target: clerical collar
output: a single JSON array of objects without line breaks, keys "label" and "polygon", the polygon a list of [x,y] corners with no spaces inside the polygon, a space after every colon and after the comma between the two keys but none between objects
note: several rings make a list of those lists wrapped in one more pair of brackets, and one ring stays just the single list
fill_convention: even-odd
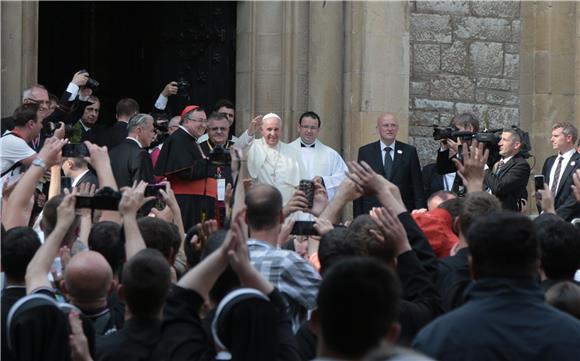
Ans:
[{"label": "clerical collar", "polygon": [[311,144],[307,144],[303,141],[301,140],[303,139],[300,139],[300,143],[302,148],[314,148],[316,144],[316,140]]},{"label": "clerical collar", "polygon": [[[207,142],[209,150],[212,151],[215,146],[208,138]],[[231,144],[229,140],[224,144],[221,146],[225,149],[229,149],[230,145]]]}]

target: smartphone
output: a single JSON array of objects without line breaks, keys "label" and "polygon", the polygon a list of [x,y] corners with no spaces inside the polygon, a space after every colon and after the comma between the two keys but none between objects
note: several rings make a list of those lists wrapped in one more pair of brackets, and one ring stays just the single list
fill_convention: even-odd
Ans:
[{"label": "smartphone", "polygon": [[299,190],[305,193],[308,203],[308,207],[310,210],[313,206],[314,194],[314,182],[310,180],[301,180],[299,184]]},{"label": "smartphone", "polygon": [[90,155],[88,149],[84,143],[78,143],[76,144],[66,144],[62,149],[62,156],[65,157],[71,157],[76,158],[89,157]]},{"label": "smartphone", "polygon": [[534,181],[535,191],[543,190],[544,188],[545,179],[543,175],[535,175],[534,177]]},{"label": "smartphone", "polygon": [[160,183],[162,184],[150,184],[146,186],[145,193],[145,197],[149,197],[153,196],[157,197],[161,196],[160,190],[162,189],[165,190],[165,183]]},{"label": "smartphone", "polygon": [[113,195],[96,195],[92,197],[84,196],[76,196],[75,208],[86,208],[102,210],[118,210],[120,199],[120,197]]},{"label": "smartphone", "polygon": [[318,234],[317,230],[313,227],[315,222],[311,221],[295,221],[293,228],[290,234],[295,235],[318,235]]}]

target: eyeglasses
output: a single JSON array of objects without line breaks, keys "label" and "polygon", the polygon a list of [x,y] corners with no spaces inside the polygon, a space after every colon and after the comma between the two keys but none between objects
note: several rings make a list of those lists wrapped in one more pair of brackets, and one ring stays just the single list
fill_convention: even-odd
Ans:
[{"label": "eyeglasses", "polygon": [[211,131],[221,131],[223,132],[229,129],[226,127],[213,127],[208,129]]},{"label": "eyeglasses", "polygon": [[188,120],[201,123],[206,123],[208,122],[207,119],[195,119],[189,118]]},{"label": "eyeglasses", "polygon": [[316,126],[306,126],[300,125],[300,128],[307,130],[316,130],[320,128]]}]

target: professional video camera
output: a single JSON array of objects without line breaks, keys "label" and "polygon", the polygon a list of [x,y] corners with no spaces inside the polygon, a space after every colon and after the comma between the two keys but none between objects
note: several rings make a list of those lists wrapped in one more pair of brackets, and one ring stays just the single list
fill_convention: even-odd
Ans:
[{"label": "professional video camera", "polygon": [[436,125],[434,125],[433,138],[434,140],[455,139],[470,140],[474,139],[481,143],[485,143],[487,145],[497,145],[501,138],[496,133],[500,132],[504,129],[497,129],[485,130],[481,132],[460,131],[456,128],[450,127],[439,127]]}]

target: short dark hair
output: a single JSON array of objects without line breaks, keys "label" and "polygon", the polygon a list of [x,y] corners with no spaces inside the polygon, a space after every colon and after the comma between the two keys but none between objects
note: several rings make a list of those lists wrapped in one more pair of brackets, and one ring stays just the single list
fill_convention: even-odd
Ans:
[{"label": "short dark hair", "polygon": [[317,120],[318,122],[318,126],[320,129],[321,125],[321,120],[318,114],[312,111],[307,111],[301,115],[299,119],[298,124],[301,125],[302,123],[303,118],[308,117],[310,117]]},{"label": "short dark hair", "polygon": [[353,257],[339,262],[327,271],[321,283],[317,298],[318,314],[321,327],[322,337],[328,348],[341,357],[350,358],[358,358],[378,346],[388,332],[389,328],[397,319],[401,293],[399,282],[396,275],[384,264],[376,260],[365,257]]},{"label": "short dark hair", "polygon": [[473,131],[475,132],[479,131],[479,122],[475,116],[473,114],[469,113],[462,113],[453,117],[451,121],[450,126],[454,127],[461,126],[465,128],[466,128],[471,125],[473,127]]},{"label": "short dark hair", "polygon": [[[209,299],[217,305],[226,295],[241,284],[237,273],[228,265],[218,278],[209,292]],[[227,230],[221,229],[209,236],[201,255],[201,261],[207,257],[212,253],[220,248],[227,234]]]},{"label": "short dark hair", "polygon": [[228,120],[226,115],[224,114],[226,113],[222,113],[214,111],[214,112],[211,113],[207,119],[208,122],[214,120]]},{"label": "short dark hair", "polygon": [[165,221],[155,217],[143,217],[138,220],[138,227],[146,244],[147,248],[152,248],[158,250],[168,260],[170,260],[176,256],[174,245],[180,243],[181,239],[178,231]]},{"label": "short dark hair", "polygon": [[235,105],[230,100],[224,99],[219,99],[215,104],[213,108],[214,113],[215,112],[218,112],[221,107],[224,107],[230,109],[234,109],[235,111]]},{"label": "short dark hair", "polygon": [[137,101],[131,98],[124,98],[120,100],[119,100],[116,105],[116,115],[119,116],[132,116],[137,113],[139,113],[139,109],[140,107]]},{"label": "short dark hair", "polygon": [[126,259],[125,244],[125,239],[123,235],[123,231],[121,225],[111,221],[100,221],[92,226],[89,234],[88,241],[89,249],[90,249],[99,253],[107,260],[112,270],[114,275],[118,275],[121,268]]},{"label": "short dark hair", "polygon": [[541,257],[541,265],[547,277],[551,279],[573,279],[575,272],[580,266],[580,242],[578,232],[573,225],[565,221],[556,215],[548,214],[542,214],[533,221],[536,228],[540,245]]},{"label": "short dark hair", "polygon": [[548,289],[545,294],[547,303],[562,311],[568,313],[580,321],[580,287],[579,285],[569,281],[563,281],[555,284]]},{"label": "short dark hair", "polygon": [[468,232],[471,225],[475,220],[483,215],[494,212],[498,212],[502,210],[501,204],[496,197],[486,192],[476,192],[472,193],[468,193],[464,198],[460,213],[460,232],[465,235]]},{"label": "short dark hair", "polygon": [[472,269],[476,278],[489,277],[508,277],[512,278],[533,277],[537,274],[537,269],[539,265],[539,245],[536,232],[532,222],[528,217],[512,212],[498,212],[481,215],[470,227],[466,236],[472,260]]},{"label": "short dark hair", "polygon": [[245,203],[247,208],[246,215],[249,227],[254,230],[266,230],[271,229],[280,223],[280,213],[283,207],[282,200],[282,196],[279,190],[270,185],[264,184],[259,184],[252,187],[245,196]]},{"label": "short dark hair", "polygon": [[335,228],[325,234],[321,237],[318,252],[318,257],[320,264],[320,274],[322,275],[333,265],[346,258],[354,256],[365,256],[369,253],[366,250],[365,245],[360,243],[357,239],[348,237],[350,233],[348,229],[342,227],[340,228]]},{"label": "short dark hair", "polygon": [[163,306],[168,293],[171,282],[171,276],[170,265],[160,252],[154,249],[143,249],[128,260],[123,269],[123,284],[124,296],[128,306],[134,316],[141,318],[149,318],[154,317],[159,313]]},{"label": "short dark hair", "polygon": [[41,245],[40,239],[35,231],[28,227],[14,227],[7,231],[1,240],[1,262],[2,268],[8,277],[18,281],[24,281],[27,267],[30,261],[38,249]]},{"label": "short dark hair", "polygon": [[18,127],[22,127],[26,125],[30,120],[37,121],[37,113],[39,109],[39,105],[35,103],[25,103],[17,107],[13,114],[14,122],[14,126]]},{"label": "short dark hair", "polygon": [[374,220],[367,213],[356,217],[349,227],[349,231],[348,238],[350,242],[355,242],[364,246],[368,255],[377,259],[383,262],[391,262],[395,257],[394,249],[385,242],[381,243],[375,239],[371,233],[371,230],[381,233]]}]

